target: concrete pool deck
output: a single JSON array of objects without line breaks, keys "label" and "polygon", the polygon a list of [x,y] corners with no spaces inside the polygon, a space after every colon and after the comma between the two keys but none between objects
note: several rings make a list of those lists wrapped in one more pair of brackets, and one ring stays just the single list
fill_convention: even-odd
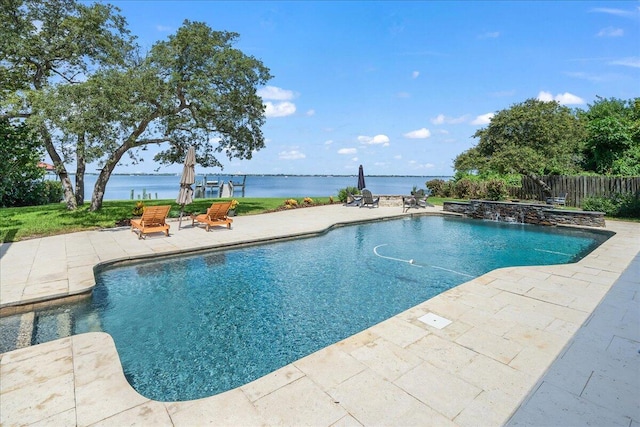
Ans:
[{"label": "concrete pool deck", "polygon": [[[529,425],[552,424],[557,411],[579,424],[631,425],[640,422],[638,335],[640,224],[608,220],[607,228],[617,234],[575,265],[516,267],[495,270],[439,295],[373,327],[301,359],[245,386],[212,397],[186,402],[156,402],[139,395],[126,382],[112,338],[106,333],[83,334],[0,354],[0,424],[4,426],[35,424],[64,425],[312,425],[316,426],[423,425]],[[156,235],[140,241],[127,228],[75,233],[0,245],[0,309],[9,314],[15,304],[31,304],[50,297],[76,294],[93,287],[93,265],[103,262],[317,232],[334,224],[400,216],[401,208],[360,209],[334,205],[235,218],[232,230],[221,229],[208,232],[171,222],[171,237]],[[429,312],[453,321],[442,330],[417,320]],[[580,347],[581,336],[600,346],[597,355],[589,351],[571,351]],[[556,388],[570,394],[564,401],[549,397]],[[576,402],[576,410],[555,406],[556,402]],[[583,327],[596,326],[595,335],[582,332]],[[629,324],[628,328],[613,329],[615,322]],[[431,213],[440,215],[440,208],[426,208]],[[596,356],[594,369],[585,362]],[[633,347],[636,357],[626,354]],[[606,308],[604,317],[597,314]]]}]

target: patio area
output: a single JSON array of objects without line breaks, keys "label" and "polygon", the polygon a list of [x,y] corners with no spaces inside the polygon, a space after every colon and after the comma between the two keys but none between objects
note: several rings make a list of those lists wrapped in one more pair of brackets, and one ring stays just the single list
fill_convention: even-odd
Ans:
[{"label": "patio area", "polygon": [[[34,424],[65,425],[251,425],[322,426],[423,425],[477,426],[567,424],[629,425],[640,422],[639,326],[640,322],[640,223],[607,221],[607,229],[617,234],[576,264],[557,266],[513,267],[495,270],[441,294],[368,329],[299,360],[249,384],[212,397],[186,402],[156,402],[139,395],[126,382],[113,340],[105,333],[83,334],[0,354],[0,424],[8,426]],[[171,237],[158,234],[141,241],[127,228],[83,232],[0,245],[0,309],[5,315],[24,311],[45,300],[87,293],[94,285],[94,265],[107,262],[269,240],[276,240],[322,232],[335,224],[393,218],[405,215],[445,215],[439,206],[402,213],[401,207],[355,208],[332,205],[234,218],[233,228],[210,231],[186,226],[179,230],[177,221],[171,222]],[[429,312],[452,321],[442,329],[417,320]],[[599,351],[571,351],[586,348],[580,339],[588,339]],[[598,329],[585,332],[581,329],[590,325]]]}]

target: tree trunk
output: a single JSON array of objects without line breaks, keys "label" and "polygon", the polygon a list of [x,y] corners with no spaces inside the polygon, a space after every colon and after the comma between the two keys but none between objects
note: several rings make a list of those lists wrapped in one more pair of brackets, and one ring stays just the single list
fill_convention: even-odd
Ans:
[{"label": "tree trunk", "polygon": [[532,173],[526,173],[526,176],[530,177],[538,186],[542,188],[545,198],[553,196],[551,187],[548,186],[541,178],[536,175]]},{"label": "tree trunk", "polygon": [[41,134],[45,143],[45,147],[50,157],[54,164],[56,172],[58,175],[62,183],[64,199],[68,210],[73,210],[77,209],[77,205],[73,190],[73,186],[66,170],[64,163],[58,154],[55,148],[48,132],[45,128],[41,128]]},{"label": "tree trunk", "polygon": [[84,204],[84,198],[85,192],[84,183],[84,179],[86,167],[84,134],[80,134],[78,137],[78,141],[76,149],[76,158],[77,166],[76,170],[75,189],[75,198],[77,206],[80,206]]},{"label": "tree trunk", "polygon": [[117,148],[112,157],[107,160],[98,177],[93,191],[91,203],[89,210],[92,212],[100,209],[102,205],[105,190],[111,174],[122,157],[131,147],[127,142]]}]

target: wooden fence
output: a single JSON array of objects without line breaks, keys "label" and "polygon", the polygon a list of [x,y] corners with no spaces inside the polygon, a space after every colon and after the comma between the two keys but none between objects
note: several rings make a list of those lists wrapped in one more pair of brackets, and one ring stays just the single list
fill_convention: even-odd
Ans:
[{"label": "wooden fence", "polygon": [[[591,176],[544,176],[540,178],[553,190],[553,196],[557,196],[561,193],[567,193],[566,205],[571,206],[580,207],[584,199],[588,197],[603,196],[608,196],[618,193],[627,193],[638,194],[640,191],[640,177],[613,177]],[[529,177],[522,177],[522,187],[509,187],[509,193],[511,198],[515,198],[523,200],[531,200],[544,201],[546,198],[541,188]]]}]

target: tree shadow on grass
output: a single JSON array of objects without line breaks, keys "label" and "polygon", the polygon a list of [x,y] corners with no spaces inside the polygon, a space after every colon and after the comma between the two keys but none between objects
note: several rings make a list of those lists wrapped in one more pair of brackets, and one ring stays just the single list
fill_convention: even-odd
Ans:
[{"label": "tree shadow on grass", "polygon": [[9,229],[5,229],[0,232],[0,241],[2,244],[0,247],[0,259],[6,253],[10,245],[9,242],[13,242],[17,233],[18,228],[11,228]]}]

